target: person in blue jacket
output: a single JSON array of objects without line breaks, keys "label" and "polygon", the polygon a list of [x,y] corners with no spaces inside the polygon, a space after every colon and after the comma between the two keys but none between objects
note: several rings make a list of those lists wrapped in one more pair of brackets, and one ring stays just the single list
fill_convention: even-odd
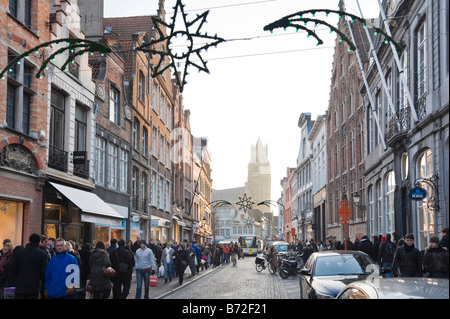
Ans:
[{"label": "person in blue jacket", "polygon": [[195,251],[197,260],[197,263],[196,268],[198,274],[199,272],[200,264],[200,260],[201,256],[200,252],[197,246],[196,245],[196,241],[191,241],[192,247]]},{"label": "person in blue jacket", "polygon": [[66,252],[66,244],[64,239],[58,238],[55,242],[55,249],[56,253],[54,257],[52,257],[48,263],[45,271],[44,292],[45,296],[50,299],[75,299],[76,297],[75,288],[79,288],[80,278],[80,269],[75,257]]}]

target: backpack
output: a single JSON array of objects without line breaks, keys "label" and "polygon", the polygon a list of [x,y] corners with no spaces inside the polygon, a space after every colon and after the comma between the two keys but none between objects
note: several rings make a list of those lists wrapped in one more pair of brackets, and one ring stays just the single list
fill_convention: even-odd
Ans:
[{"label": "backpack", "polygon": [[394,244],[392,242],[388,242],[385,247],[385,253],[386,257],[393,257],[394,253]]}]

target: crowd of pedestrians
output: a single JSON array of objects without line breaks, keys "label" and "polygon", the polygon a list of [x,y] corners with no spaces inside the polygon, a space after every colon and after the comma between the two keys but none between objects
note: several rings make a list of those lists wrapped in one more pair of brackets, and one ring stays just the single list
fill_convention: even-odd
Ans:
[{"label": "crowd of pedestrians", "polygon": [[381,273],[384,277],[421,277],[426,276],[430,278],[449,278],[449,241],[448,237],[449,229],[450,228],[446,227],[441,230],[441,239],[435,235],[429,239],[429,244],[424,250],[420,251],[414,244],[415,239],[413,234],[409,233],[402,237],[395,232],[390,234],[375,236],[371,239],[366,235],[355,237],[354,243],[348,238],[343,241],[338,241],[335,237],[330,236],[324,241],[311,239],[308,241],[297,241],[289,244],[289,249],[301,252],[304,262],[313,252],[329,250],[352,250],[363,251],[373,259],[379,266]]},{"label": "crowd of pedestrians", "polygon": [[224,263],[230,263],[230,258],[234,264],[237,259],[244,258],[242,249],[238,243],[223,244],[202,244],[198,246],[195,241],[179,243],[175,241],[163,243],[152,240],[148,243],[137,235],[136,242],[112,239],[109,243],[98,241],[93,248],[89,242],[81,246],[73,241],[67,241],[62,238],[54,239],[44,235],[32,234],[26,246],[13,247],[10,239],[4,239],[0,257],[0,299],[84,299],[88,298],[99,299],[126,299],[130,292],[133,271],[135,271],[137,284],[135,298],[140,300],[144,289],[143,299],[149,299],[150,276],[164,277],[166,284],[176,277],[181,286],[185,275],[194,276],[209,267],[215,268]]}]

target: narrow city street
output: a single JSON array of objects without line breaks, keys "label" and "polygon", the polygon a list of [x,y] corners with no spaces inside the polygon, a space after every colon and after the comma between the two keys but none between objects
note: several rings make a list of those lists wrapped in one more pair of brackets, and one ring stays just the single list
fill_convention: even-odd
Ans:
[{"label": "narrow city street", "polygon": [[[298,277],[284,280],[277,274],[271,275],[267,268],[258,274],[255,268],[255,257],[247,257],[238,261],[237,266],[233,267],[231,263],[222,265],[217,268],[209,268],[192,277],[185,275],[184,283],[180,286],[177,278],[164,285],[164,278],[159,278],[157,287],[150,287],[150,299],[244,299],[299,299],[299,292]],[[136,279],[134,275],[128,299],[134,299],[136,292]]]}]

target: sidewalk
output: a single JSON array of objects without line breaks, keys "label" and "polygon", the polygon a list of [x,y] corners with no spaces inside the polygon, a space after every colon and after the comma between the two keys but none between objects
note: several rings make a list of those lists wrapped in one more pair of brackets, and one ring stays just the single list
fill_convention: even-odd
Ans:
[{"label": "sidewalk", "polygon": [[[200,272],[193,276],[186,275],[186,271],[184,277],[183,284],[180,286],[178,277],[172,278],[172,282],[168,281],[165,285],[165,277],[159,277],[157,287],[149,287],[149,299],[159,299],[172,293],[179,289],[184,287],[195,281],[204,277],[213,272],[221,267],[220,264],[217,268],[210,267],[206,270],[200,270]],[[136,278],[136,273],[134,270],[131,283],[130,292],[127,299],[135,299],[137,283]],[[141,294],[142,300],[144,295],[144,287],[143,285]]]}]

